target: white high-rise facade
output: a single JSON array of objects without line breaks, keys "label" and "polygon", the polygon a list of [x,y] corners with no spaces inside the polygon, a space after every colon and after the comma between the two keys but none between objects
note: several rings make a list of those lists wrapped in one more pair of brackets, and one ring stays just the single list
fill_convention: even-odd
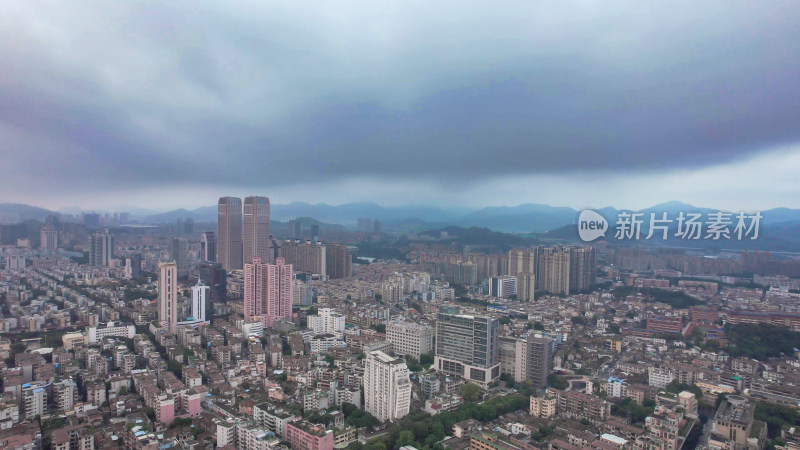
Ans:
[{"label": "white high-rise facade", "polygon": [[365,362],[365,370],[363,379],[365,399],[364,409],[381,421],[397,420],[409,414],[411,394],[411,385],[408,368],[404,360],[400,358],[394,358],[381,351],[376,350],[368,353]]},{"label": "white high-rise facade", "polygon": [[209,287],[205,285],[199,280],[197,284],[191,288],[192,293],[191,316],[193,322],[206,322],[206,303],[210,289]]},{"label": "white high-rise facade", "polygon": [[345,316],[336,312],[334,308],[320,308],[316,316],[312,315],[307,317],[308,328],[312,329],[315,334],[332,334],[338,337],[343,336],[345,325]]}]

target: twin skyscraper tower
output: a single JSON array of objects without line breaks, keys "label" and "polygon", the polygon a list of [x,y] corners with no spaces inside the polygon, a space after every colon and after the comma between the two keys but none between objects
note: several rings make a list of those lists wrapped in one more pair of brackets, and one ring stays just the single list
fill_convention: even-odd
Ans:
[{"label": "twin skyscraper tower", "polygon": [[241,199],[236,197],[223,197],[218,200],[218,208],[217,260],[225,270],[242,270],[245,264],[253,262],[253,258],[258,257],[264,262],[274,262],[274,253],[271,253],[272,241],[270,234],[270,202],[267,197],[252,196],[244,198],[244,204]]}]

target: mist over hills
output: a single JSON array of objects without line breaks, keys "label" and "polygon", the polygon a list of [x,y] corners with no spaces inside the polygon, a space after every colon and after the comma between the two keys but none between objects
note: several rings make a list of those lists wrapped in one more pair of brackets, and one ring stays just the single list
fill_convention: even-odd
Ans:
[{"label": "mist over hills", "polygon": [[[546,233],[552,237],[574,235],[574,226],[580,211],[569,207],[562,207],[543,204],[526,204],[515,206],[493,206],[481,208],[443,207],[418,205],[402,206],[384,206],[366,202],[335,205],[295,202],[287,204],[271,204],[271,219],[277,223],[295,219],[308,218],[327,224],[336,224],[354,228],[358,218],[379,219],[385,229],[406,232],[442,229],[451,226],[467,228],[486,228],[493,231],[509,233]],[[761,211],[763,229],[787,242],[800,242],[800,209],[780,208]],[[180,209],[149,215],[133,215],[132,219],[148,224],[173,223],[179,219],[192,219],[196,222],[215,223],[217,218],[217,206],[213,205],[190,210]],[[643,213],[647,221],[651,212],[658,214],[666,212],[670,218],[676,217],[679,212],[708,214],[717,210],[675,201],[658,204],[638,211]],[[0,203],[0,214],[18,214],[21,220],[44,220],[47,215],[59,213],[34,206],[15,203]],[[621,210],[611,207],[596,209],[612,223]]]}]

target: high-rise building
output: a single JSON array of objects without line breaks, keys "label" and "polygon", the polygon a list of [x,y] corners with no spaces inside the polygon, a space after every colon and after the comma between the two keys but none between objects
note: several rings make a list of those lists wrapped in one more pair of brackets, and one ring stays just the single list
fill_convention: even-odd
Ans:
[{"label": "high-rise building", "polygon": [[185,277],[188,273],[190,265],[189,261],[188,242],[185,238],[173,238],[170,250],[170,259],[175,262],[178,268],[178,277]]},{"label": "high-rise building", "polygon": [[209,263],[201,263],[198,265],[199,279],[203,281],[209,288],[209,297],[207,303],[207,317],[210,317],[210,312],[213,312],[213,305],[216,304],[224,303],[226,299],[227,285],[227,279],[225,271],[220,263]]},{"label": "high-rise building", "polygon": [[313,243],[309,241],[287,240],[283,245],[281,251],[283,257],[288,264],[292,264],[295,271],[323,275],[327,273],[327,259],[326,246],[321,243]]},{"label": "high-rise building", "polygon": [[514,375],[515,381],[521,383],[529,380],[533,381],[534,386],[538,388],[543,388],[547,386],[547,378],[553,369],[554,343],[551,338],[538,334],[532,333],[526,337],[516,340],[515,374]]},{"label": "high-rise building", "polygon": [[96,266],[109,266],[114,257],[114,240],[112,235],[107,232],[99,232],[91,235],[89,245],[89,265]]},{"label": "high-rise building", "polygon": [[302,239],[302,223],[297,220],[289,220],[287,224],[288,230],[288,237],[292,239]]},{"label": "high-rise building", "polygon": [[458,308],[440,309],[437,319],[434,368],[438,371],[459,376],[467,380],[485,386],[499,378],[500,372],[498,331],[499,323],[497,319],[484,316],[461,315]]},{"label": "high-rise building", "polygon": [[348,251],[347,246],[334,243],[330,243],[326,245],[326,268],[328,277],[334,279],[347,278],[351,276],[352,272],[352,257]]},{"label": "high-rise building", "polygon": [[245,198],[243,206],[243,263],[248,263],[252,262],[254,257],[260,257],[263,262],[270,262],[273,260],[269,257],[270,243],[270,200],[266,197],[249,196]]},{"label": "high-rise building", "polygon": [[537,247],[533,249],[513,249],[509,251],[508,260],[508,275],[515,276],[520,273],[536,274],[539,266],[539,252]]},{"label": "high-rise building", "polygon": [[310,239],[314,242],[318,242],[319,240],[320,232],[319,225],[315,224],[310,227]]},{"label": "high-rise building", "polygon": [[244,314],[245,322],[253,322],[257,316],[261,320],[265,327],[271,327],[276,320],[282,318],[290,318],[292,313],[292,264],[286,264],[283,258],[278,258],[275,264],[262,263],[260,257],[254,257],[253,262],[244,265]]},{"label": "high-rise building", "polygon": [[363,380],[365,399],[364,409],[381,421],[394,420],[400,419],[409,413],[411,394],[411,385],[408,368],[404,360],[400,358],[394,358],[381,351],[377,350],[368,353],[365,362],[365,368]]},{"label": "high-rise building", "polygon": [[201,252],[200,254],[202,262],[216,262],[217,242],[215,232],[211,231],[207,231],[201,234]]},{"label": "high-rise building", "polygon": [[160,327],[165,327],[173,334],[177,332],[178,312],[178,306],[177,302],[178,296],[178,268],[175,262],[163,263],[159,265],[159,323]]},{"label": "high-rise building", "polygon": [[191,321],[198,323],[206,322],[206,303],[210,290],[209,286],[204,285],[200,279],[197,284],[191,288],[192,293],[191,316]]},{"label": "high-rise building", "polygon": [[388,324],[386,330],[387,340],[392,343],[395,354],[403,356],[408,355],[418,359],[424,354],[429,353],[433,348],[434,330],[429,326],[414,322],[394,321]]},{"label": "high-rise building", "polygon": [[46,226],[42,226],[40,234],[41,239],[40,242],[40,250],[44,252],[55,252],[58,247],[58,232],[55,227]]},{"label": "high-rise building", "polygon": [[504,275],[496,277],[492,277],[489,284],[491,296],[499,298],[510,298],[517,294],[517,288],[516,277],[507,275]]},{"label": "high-rise building", "polygon": [[311,306],[313,302],[313,288],[310,281],[298,279],[293,279],[293,297],[292,304],[294,307]]},{"label": "high-rise building", "polygon": [[129,279],[137,279],[141,277],[141,265],[142,259],[140,254],[129,254],[125,259],[125,277]]},{"label": "high-rise building", "polygon": [[521,301],[530,301],[535,299],[535,275],[530,273],[521,273],[523,272],[517,274],[516,278],[517,286],[517,299]]},{"label": "high-rise building", "polygon": [[242,204],[241,199],[233,197],[221,197],[218,202],[217,260],[221,263],[223,268],[228,271],[239,270],[243,268],[242,216]]},{"label": "high-rise building", "polygon": [[597,268],[596,263],[596,251],[594,247],[570,247],[570,292],[573,293],[581,292],[590,290],[596,283]]},{"label": "high-rise building", "polygon": [[549,248],[541,249],[540,258],[539,269],[536,280],[539,290],[553,294],[559,294],[570,295],[570,251],[555,246],[554,248]]}]

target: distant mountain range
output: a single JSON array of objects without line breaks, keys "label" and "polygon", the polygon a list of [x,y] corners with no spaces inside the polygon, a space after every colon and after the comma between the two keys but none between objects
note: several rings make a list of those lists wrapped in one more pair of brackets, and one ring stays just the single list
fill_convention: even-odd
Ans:
[{"label": "distant mountain range", "polygon": [[[352,203],[335,206],[321,203],[317,204],[295,202],[288,204],[272,204],[271,209],[271,220],[278,222],[301,218],[305,221],[315,220],[327,224],[337,224],[354,227],[358,218],[379,219],[384,229],[411,232],[440,229],[450,226],[486,228],[495,231],[509,233],[547,233],[553,237],[572,227],[573,237],[579,211],[568,207],[559,207],[542,204],[526,204],[510,207],[505,206],[478,208],[419,206],[386,207],[373,203]],[[800,209],[776,208],[762,211],[762,225],[788,241],[800,241]],[[198,222],[217,222],[217,206],[213,205],[190,210],[182,209],[144,216],[133,216],[137,220],[144,223],[173,223],[179,219],[192,219]],[[715,210],[678,202],[667,202],[637,211],[642,212],[648,217],[650,212],[661,213],[666,212],[670,218],[676,217],[679,212],[698,212],[704,215]],[[0,207],[0,214],[9,213],[18,214],[21,220],[43,220],[47,215],[59,213],[23,204],[3,203]],[[612,207],[596,209],[611,222],[620,211]]]}]

